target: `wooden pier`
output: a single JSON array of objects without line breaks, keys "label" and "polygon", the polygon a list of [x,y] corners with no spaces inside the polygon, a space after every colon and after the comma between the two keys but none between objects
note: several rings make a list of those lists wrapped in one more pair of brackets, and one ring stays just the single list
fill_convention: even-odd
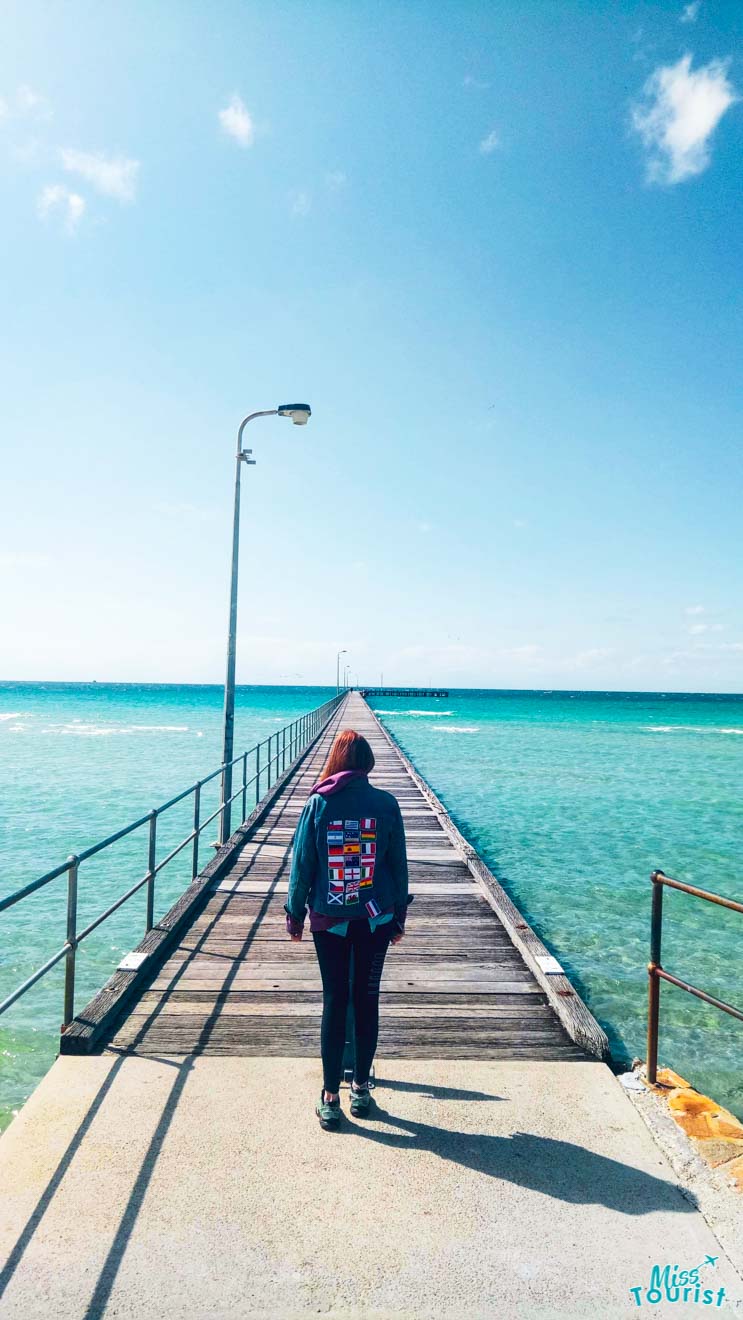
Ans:
[{"label": "wooden pier", "polygon": [[[714,1232],[685,1195],[642,1119],[604,1062],[606,1038],[563,973],[359,694],[349,693],[320,734],[65,1032],[57,1061],[0,1140],[0,1312],[3,1320],[108,1320],[147,1315],[169,1320],[208,1316],[224,1320],[385,1317],[513,1316],[515,1320],[627,1316],[630,1286],[646,1284],[658,1262],[715,1260],[714,1284],[739,1297],[741,1280],[731,1262],[743,1241],[743,1224],[715,1213]],[[413,902],[404,941],[390,949],[384,973],[374,1109],[368,1121],[345,1116],[338,1134],[321,1131],[313,1109],[320,1087],[320,984],[311,939],[289,943],[283,913],[294,827],[336,731],[353,726],[370,738],[377,760],[372,780],[399,796],[406,828]]]},{"label": "wooden pier", "polygon": [[385,1058],[576,1059],[606,1053],[605,1036],[559,969],[548,970],[554,961],[509,900],[359,694],[352,692],[258,821],[233,838],[230,859],[193,899],[193,918],[174,907],[182,932],[175,940],[166,934],[176,926],[172,913],[160,924],[166,935],[157,948],[157,930],[142,947],[150,952],[145,976],[118,972],[62,1036],[62,1052],[81,1052],[108,1042],[114,1050],[145,1055],[232,1054],[242,1056],[316,1057],[318,1051],[321,982],[309,930],[301,944],[288,943],[284,915],[294,833],[299,815],[337,731],[351,726],[368,738],[377,758],[371,781],[395,794],[400,802],[406,831],[412,902],[405,941],[390,950],[383,978],[379,1054]]},{"label": "wooden pier", "polygon": [[377,687],[379,688],[365,688],[359,689],[361,696],[365,698],[371,697],[376,698],[381,697],[412,698],[423,699],[421,698],[449,699],[449,690],[439,689],[393,688]]}]

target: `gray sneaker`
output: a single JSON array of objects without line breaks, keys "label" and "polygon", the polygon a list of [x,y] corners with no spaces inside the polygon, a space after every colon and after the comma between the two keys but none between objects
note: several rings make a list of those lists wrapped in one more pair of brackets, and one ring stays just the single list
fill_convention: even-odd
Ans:
[{"label": "gray sneaker", "polygon": [[324,1101],[324,1090],[322,1090],[319,1101],[316,1106],[316,1113],[319,1118],[321,1127],[326,1130],[333,1130],[338,1128],[340,1124],[342,1115],[340,1103],[340,1099],[330,1102]]},{"label": "gray sneaker", "polygon": [[367,1116],[371,1108],[372,1100],[368,1086],[356,1090],[355,1084],[352,1083],[351,1091],[350,1110],[351,1115],[355,1117],[363,1117]]}]

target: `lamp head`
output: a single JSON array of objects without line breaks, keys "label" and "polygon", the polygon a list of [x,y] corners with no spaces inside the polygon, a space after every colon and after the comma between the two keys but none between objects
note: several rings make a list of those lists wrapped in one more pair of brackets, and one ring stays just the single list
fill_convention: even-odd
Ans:
[{"label": "lamp head", "polygon": [[290,417],[294,425],[302,426],[306,424],[311,414],[311,409],[309,405],[305,403],[294,403],[290,404],[280,405],[277,411],[279,416],[286,417]]}]

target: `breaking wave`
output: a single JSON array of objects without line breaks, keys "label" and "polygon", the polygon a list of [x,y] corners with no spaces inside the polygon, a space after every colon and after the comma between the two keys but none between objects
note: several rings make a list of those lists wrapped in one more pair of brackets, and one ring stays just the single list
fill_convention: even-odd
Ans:
[{"label": "breaking wave", "polygon": [[644,726],[646,731],[662,733],[685,732],[708,733],[713,733],[731,735],[743,735],[743,728],[737,727],[724,727],[702,726],[680,725],[662,725],[658,726]]},{"label": "breaking wave", "polygon": [[121,735],[129,735],[141,733],[161,733],[168,732],[183,733],[191,731],[188,726],[146,725],[116,726],[87,724],[77,720],[70,723],[46,726],[41,732],[62,735],[74,735],[90,737],[97,737]]},{"label": "breaking wave", "polygon": [[429,711],[417,709],[411,709],[405,710],[376,708],[375,713],[379,715],[403,715],[415,717],[437,717],[452,716],[455,712],[448,710],[443,711],[435,710]]},{"label": "breaking wave", "polygon": [[455,733],[477,733],[479,730],[477,726],[438,726],[434,725],[431,729],[438,732]]}]

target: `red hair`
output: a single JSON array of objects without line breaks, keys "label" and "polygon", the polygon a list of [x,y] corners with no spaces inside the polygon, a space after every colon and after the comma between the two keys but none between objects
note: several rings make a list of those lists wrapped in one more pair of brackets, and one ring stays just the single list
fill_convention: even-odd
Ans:
[{"label": "red hair", "polygon": [[358,770],[368,774],[374,766],[375,760],[371,746],[363,736],[352,730],[345,730],[336,736],[318,782],[343,771]]}]

